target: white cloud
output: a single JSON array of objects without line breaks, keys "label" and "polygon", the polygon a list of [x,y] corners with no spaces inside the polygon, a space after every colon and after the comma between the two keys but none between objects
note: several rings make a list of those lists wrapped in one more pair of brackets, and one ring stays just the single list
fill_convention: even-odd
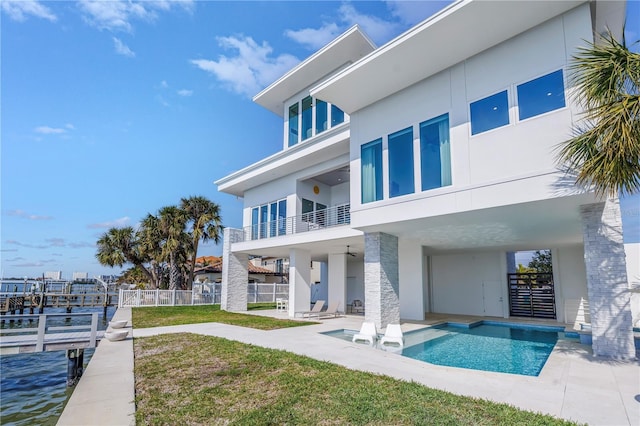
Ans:
[{"label": "white cloud", "polygon": [[12,19],[19,22],[25,21],[29,15],[39,18],[45,19],[51,22],[57,21],[57,16],[51,12],[51,10],[39,2],[37,1],[17,0],[2,0],[0,3],[1,9]]},{"label": "white cloud", "polygon": [[62,134],[67,132],[68,131],[64,128],[56,128],[48,126],[39,126],[34,129],[35,133],[46,134]]},{"label": "white cloud", "polygon": [[300,44],[312,50],[317,50],[319,49],[337,37],[343,30],[335,23],[326,23],[318,29],[308,28],[297,30],[286,30],[284,35]]},{"label": "white cloud", "polygon": [[349,27],[358,24],[371,39],[379,44],[386,42],[392,38],[399,31],[400,27],[398,23],[387,21],[375,16],[363,14],[357,11],[353,5],[344,3],[339,7],[339,19]]},{"label": "white cloud", "polygon": [[75,126],[73,124],[69,123],[68,123],[64,126],[68,129],[71,130],[75,130]]},{"label": "white cloud", "polygon": [[12,210],[7,212],[7,215],[12,216],[18,217],[31,220],[50,220],[54,218],[50,216],[48,216],[36,215],[27,213],[26,211],[20,210]]},{"label": "white cloud", "polygon": [[113,36],[113,40],[116,53],[117,53],[124,56],[131,57],[135,57],[135,53],[126,45],[119,39]]},{"label": "white cloud", "polygon": [[167,88],[169,87],[167,82],[164,79],[162,82],[161,80],[160,87],[163,88]]},{"label": "white cloud", "polygon": [[238,51],[236,56],[220,56],[218,60],[196,59],[189,61],[199,68],[212,74],[220,81],[227,85],[229,89],[237,93],[250,97],[254,95],[261,89],[272,82],[294,66],[300,61],[290,54],[282,54],[276,57],[272,56],[273,50],[269,44],[264,41],[260,46],[250,37],[240,37],[221,37],[217,39],[220,46],[226,49]]},{"label": "white cloud", "polygon": [[177,94],[184,97],[188,97],[192,95],[193,94],[193,90],[182,89],[177,91]]},{"label": "white cloud", "polygon": [[165,12],[171,10],[174,5],[178,5],[188,11],[192,10],[195,1],[189,0],[134,1],[121,0],[107,1],[79,0],[78,5],[83,15],[84,20],[89,24],[98,28],[113,31],[120,31],[131,32],[133,29],[132,21],[137,20],[149,22],[155,20],[158,16],[158,11]]},{"label": "white cloud", "polygon": [[402,1],[392,0],[386,2],[388,8],[391,12],[393,16],[400,20],[404,24],[412,26],[432,15],[445,7],[453,1],[437,1],[433,0],[429,1]]},{"label": "white cloud", "polygon": [[112,228],[115,227],[123,227],[128,225],[130,221],[130,217],[123,217],[114,220],[100,223],[90,224],[87,227],[91,229]]},{"label": "white cloud", "polygon": [[62,247],[66,246],[65,240],[61,238],[48,238],[50,239],[45,239],[45,242],[49,243],[51,247]]}]

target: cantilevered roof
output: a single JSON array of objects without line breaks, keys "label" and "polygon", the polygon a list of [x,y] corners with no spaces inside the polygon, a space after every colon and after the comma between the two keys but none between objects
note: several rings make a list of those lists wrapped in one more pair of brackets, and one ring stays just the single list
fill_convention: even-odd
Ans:
[{"label": "cantilevered roof", "polygon": [[314,84],[327,75],[344,66],[357,61],[374,50],[376,46],[362,31],[355,25],[330,43],[302,62],[255,96],[253,101],[282,117],[283,113],[283,102],[295,95],[307,87]]},{"label": "cantilevered roof", "polygon": [[459,0],[320,84],[311,90],[311,95],[336,105],[350,114],[466,59],[586,2],[586,0],[544,1],[497,1]]}]

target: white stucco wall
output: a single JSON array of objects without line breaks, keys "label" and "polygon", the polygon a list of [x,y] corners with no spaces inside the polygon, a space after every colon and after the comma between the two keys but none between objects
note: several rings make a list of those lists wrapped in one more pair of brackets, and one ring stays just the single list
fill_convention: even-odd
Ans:
[{"label": "white stucco wall", "polygon": [[347,259],[347,304],[350,304],[355,298],[364,302],[364,265],[362,259],[358,260],[351,260]]},{"label": "white stucco wall", "polygon": [[[353,114],[351,118],[351,208],[354,213],[352,223],[355,227],[372,225],[372,217],[388,222],[389,211],[376,215],[376,208],[402,203],[402,215],[396,219],[405,220],[432,215],[532,201],[565,195],[557,187],[558,177],[540,178],[541,175],[551,175],[556,169],[554,147],[571,135],[572,121],[576,108],[570,104],[568,93],[564,93],[567,107],[522,121],[518,121],[516,89],[517,85],[565,67],[576,46],[581,45],[592,36],[589,6],[584,5],[490,49]],[[452,186],[420,192],[419,123],[449,112],[451,146]],[[387,135],[413,125],[415,193],[389,199]],[[478,135],[471,136],[469,120],[469,103],[503,90],[509,90],[510,124]],[[360,158],[361,145],[379,138],[383,139],[383,182],[384,200],[361,205]],[[424,199],[430,199],[428,209],[423,208]],[[502,181],[510,184],[497,189]]]},{"label": "white stucco wall", "polygon": [[506,253],[493,251],[487,252],[478,251],[460,254],[436,255],[431,255],[431,266],[430,281],[433,312],[454,314],[503,317],[508,314],[508,307],[506,273]]}]

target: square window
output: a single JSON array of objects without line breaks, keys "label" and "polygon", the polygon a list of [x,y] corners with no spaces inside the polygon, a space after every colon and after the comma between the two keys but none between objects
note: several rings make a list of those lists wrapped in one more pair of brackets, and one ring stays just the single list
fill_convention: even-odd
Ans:
[{"label": "square window", "polygon": [[508,97],[506,90],[474,102],[470,103],[471,123],[471,129],[472,135],[474,135],[496,128],[509,124]]},{"label": "square window", "polygon": [[523,120],[551,111],[565,107],[563,74],[562,70],[559,70],[543,76],[517,86],[517,91],[519,111],[519,119]]}]

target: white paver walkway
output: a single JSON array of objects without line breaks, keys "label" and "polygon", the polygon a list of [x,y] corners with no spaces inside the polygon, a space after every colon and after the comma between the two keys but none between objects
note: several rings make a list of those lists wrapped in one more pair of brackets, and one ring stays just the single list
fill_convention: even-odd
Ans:
[{"label": "white paver walkway", "polygon": [[[538,377],[531,377],[438,366],[418,361],[385,351],[323,335],[318,332],[340,329],[359,329],[364,317],[350,316],[326,320],[318,325],[266,331],[215,323],[197,324],[132,330],[135,338],[159,334],[187,332],[221,337],[270,348],[284,350],[360,370],[389,375],[399,379],[416,381],[427,386],[463,395],[507,403],[520,408],[593,425],[640,425],[640,363],[616,361],[594,358],[586,346],[564,341],[558,344]],[[123,394],[133,387],[133,351],[130,339],[122,342],[106,342],[100,344],[87,370],[61,418],[59,424],[130,424],[113,416],[117,410],[112,399],[108,408],[85,405],[82,397],[74,398],[77,393],[97,392],[116,379],[108,376],[116,375],[123,386]],[[99,355],[104,343],[106,349],[120,344],[118,357],[128,354],[130,361],[119,358],[120,367],[109,374],[89,374],[91,369],[100,370],[109,366],[105,358]],[[96,422],[83,421],[71,422],[69,419],[84,412],[92,412]],[[132,418],[130,405],[120,398],[123,413],[127,420]],[[407,323],[402,326],[405,332],[425,325]],[[273,311],[250,313],[284,317],[287,315]],[[117,314],[125,314],[121,308]]]}]

